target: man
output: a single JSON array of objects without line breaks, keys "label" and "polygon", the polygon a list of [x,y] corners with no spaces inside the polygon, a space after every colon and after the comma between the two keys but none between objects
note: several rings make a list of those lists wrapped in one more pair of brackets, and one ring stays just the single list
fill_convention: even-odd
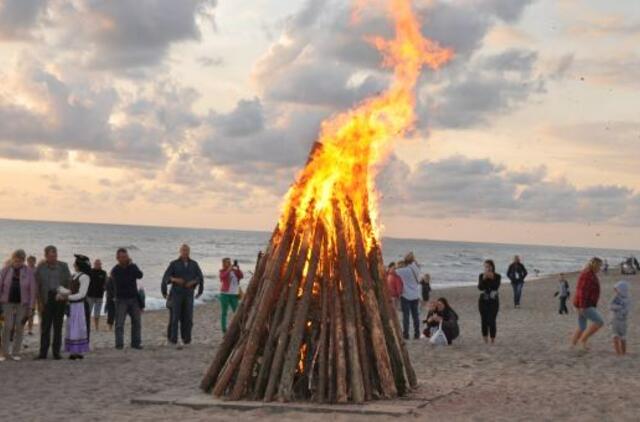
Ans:
[{"label": "man", "polygon": [[519,309],[523,287],[526,277],[528,273],[525,267],[521,262],[520,257],[516,254],[512,263],[509,267],[507,272],[507,276],[511,283],[513,289],[514,299],[514,307]]},{"label": "man", "polygon": [[[27,322],[28,333],[29,337],[33,335],[33,330],[34,316],[36,312],[41,312],[38,308],[38,304],[39,300],[36,299],[35,307],[32,313],[31,313]],[[37,260],[35,256],[31,255],[27,259],[27,266],[35,273]]]},{"label": "man", "polygon": [[223,333],[226,333],[227,327],[227,315],[230,307],[234,313],[238,307],[239,297],[239,281],[243,278],[243,274],[238,265],[236,260],[232,266],[231,258],[224,258],[222,261],[222,269],[220,269],[219,274],[221,285],[219,300],[221,305],[221,324]]},{"label": "man", "polygon": [[168,295],[167,290],[169,283],[171,286],[171,290],[169,294],[170,312],[169,335],[169,342],[180,350],[183,347],[179,344],[178,335],[179,328],[183,345],[189,345],[191,342],[191,337],[193,322],[194,292],[197,286],[198,290],[196,298],[199,298],[203,292],[203,275],[198,263],[190,258],[190,247],[184,243],[180,248],[179,253],[179,258],[171,262],[164,274],[161,286],[162,295],[166,299]]},{"label": "man", "polygon": [[118,264],[114,266],[111,272],[112,285],[114,292],[114,296],[116,308],[115,317],[115,337],[116,349],[121,350],[124,346],[124,327],[126,316],[129,315],[131,322],[131,347],[134,349],[142,349],[141,340],[141,309],[137,284],[137,280],[142,279],[144,275],[137,266],[130,258],[128,252],[124,247],[117,250],[116,257]]},{"label": "man", "polygon": [[102,311],[104,294],[106,285],[107,273],[102,268],[102,263],[100,259],[96,259],[90,275],[90,283],[88,288],[87,297],[88,310],[87,315],[87,326],[90,327],[90,319],[92,312],[93,315],[95,330],[99,331],[100,316]]},{"label": "man", "polygon": [[403,315],[403,338],[409,340],[409,330],[410,316],[413,320],[414,336],[415,340],[420,338],[420,325],[419,310],[421,294],[421,287],[420,282],[421,278],[420,269],[415,260],[414,254],[411,252],[404,258],[404,265],[396,269],[396,273],[402,281],[401,307]]},{"label": "man", "polygon": [[69,288],[69,284],[71,279],[71,274],[67,264],[58,260],[57,248],[54,246],[47,246],[44,251],[44,256],[45,260],[39,264],[36,270],[36,282],[37,282],[40,301],[41,317],[41,330],[40,351],[37,359],[46,359],[51,341],[51,330],[53,327],[53,335],[52,352],[53,358],[57,360],[61,359],[60,352],[62,341],[62,329],[66,305],[66,301],[64,297],[58,294],[58,287]]}]

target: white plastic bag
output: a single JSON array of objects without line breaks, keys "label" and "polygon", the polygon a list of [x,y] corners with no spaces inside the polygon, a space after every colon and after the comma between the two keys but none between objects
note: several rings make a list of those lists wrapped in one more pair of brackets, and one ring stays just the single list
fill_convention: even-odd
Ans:
[{"label": "white plastic bag", "polygon": [[448,345],[448,341],[446,336],[443,330],[442,329],[442,322],[441,322],[437,330],[431,336],[429,340],[430,344],[438,346],[443,346]]}]

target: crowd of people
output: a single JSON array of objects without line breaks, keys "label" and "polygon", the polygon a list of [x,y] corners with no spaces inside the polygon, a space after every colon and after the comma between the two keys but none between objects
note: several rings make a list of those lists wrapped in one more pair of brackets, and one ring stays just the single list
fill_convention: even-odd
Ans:
[{"label": "crowd of people", "polygon": [[[54,359],[60,359],[63,348],[71,360],[82,359],[90,349],[91,326],[98,332],[103,308],[106,312],[108,329],[114,332],[115,349],[124,349],[124,329],[127,316],[131,324],[130,345],[132,349],[142,350],[142,314],[145,307],[145,293],[138,283],[143,277],[143,272],[133,261],[124,247],[116,251],[116,265],[107,274],[98,258],[92,264],[89,257],[77,254],[71,271],[68,265],[59,260],[56,246],[46,246],[42,260],[36,265],[36,258],[19,249],[15,251],[0,272],[0,304],[4,322],[0,337],[2,345],[1,361],[8,359],[19,360],[25,327],[31,335],[35,310],[40,316],[40,346],[37,359],[47,359],[50,350]],[[431,300],[431,276],[424,274],[413,253],[408,253],[402,261],[388,265],[386,278],[388,291],[395,308],[402,312],[402,333],[405,340],[427,337],[432,344],[451,344],[460,335],[459,316],[445,297]],[[179,349],[191,344],[195,300],[204,293],[204,275],[198,263],[192,259],[190,247],[184,243],[180,248],[178,258],[168,265],[161,282],[161,291],[169,311],[166,336],[169,344]],[[603,327],[604,321],[597,308],[600,295],[599,273],[606,265],[600,258],[592,258],[579,276],[573,301],[578,316],[578,327],[572,337],[572,344],[588,349],[588,340]],[[483,262],[483,272],[478,275],[478,308],[482,338],[485,343],[495,343],[497,335],[497,319],[500,308],[499,294],[502,278],[491,259]],[[229,311],[236,312],[242,293],[240,283],[244,275],[237,262],[225,257],[219,272],[220,288],[219,300],[221,312],[220,321],[223,334],[227,329]],[[626,353],[627,320],[630,306],[629,285],[625,280],[615,284],[615,297],[609,306],[615,353],[621,355]],[[515,256],[507,271],[513,292],[514,308],[520,308],[527,270],[519,256]],[[567,303],[571,295],[568,281],[561,273],[556,297],[559,301],[559,314],[569,314]],[[421,310],[426,312],[426,319],[420,320]]]},{"label": "crowd of people", "polygon": [[[143,278],[143,273],[133,261],[124,247],[116,251],[116,264],[109,273],[103,270],[101,260],[97,259],[92,264],[89,257],[76,253],[72,273],[67,263],[58,260],[58,252],[55,246],[46,246],[42,260],[36,265],[37,259],[32,256],[27,257],[24,250],[15,250],[0,272],[0,309],[3,321],[3,327],[0,333],[1,352],[0,361],[10,360],[20,361],[25,326],[32,335],[33,316],[37,312],[40,319],[40,347],[36,359],[47,359],[50,350],[53,359],[60,360],[64,351],[71,360],[82,359],[90,349],[91,322],[96,331],[100,330],[100,320],[104,309],[106,313],[108,330],[114,332],[115,349],[124,349],[124,327],[128,316],[131,324],[130,347],[136,350],[142,350],[142,316],[145,306],[145,294],[138,282]],[[190,258],[190,247],[185,244],[180,247],[178,259],[170,263],[162,279],[161,288],[169,313],[167,328],[167,342],[179,349],[191,344],[193,320],[194,300],[202,295],[204,287],[204,277],[198,263]],[[243,275],[237,263],[225,257],[220,272],[221,329],[225,332],[229,310],[236,311],[241,293],[240,285]]]},{"label": "crowd of people", "polygon": [[[423,323],[427,326],[421,333],[434,344],[451,344],[459,335],[458,315],[450,305],[446,298],[440,298],[435,301],[430,301],[430,276],[422,273],[413,253],[409,253],[402,261],[390,264],[387,269],[387,288],[395,305],[403,313],[402,326],[404,340],[410,340],[410,324],[413,323],[413,339],[421,339],[420,326],[420,299],[427,310],[427,316]],[[573,305],[577,312],[578,326],[571,340],[573,346],[581,345],[583,349],[588,350],[588,340],[604,326],[604,321],[597,308],[600,295],[600,285],[597,273],[606,269],[606,262],[594,256],[579,275]],[[477,286],[481,293],[478,299],[478,309],[480,316],[481,335],[485,343],[495,343],[497,334],[497,318],[500,307],[499,291],[501,286],[502,275],[497,273],[494,261],[488,258],[483,264],[483,272],[479,274]],[[614,349],[617,355],[626,355],[627,343],[626,338],[628,317],[630,306],[629,283],[621,279],[614,287],[615,297],[609,305],[611,316],[611,327]],[[528,273],[519,256],[516,255],[507,270],[507,276],[511,283],[513,292],[514,308],[520,308],[524,284]],[[560,274],[558,289],[555,294],[559,301],[558,314],[569,314],[567,303],[571,295],[569,284],[564,274]]]}]

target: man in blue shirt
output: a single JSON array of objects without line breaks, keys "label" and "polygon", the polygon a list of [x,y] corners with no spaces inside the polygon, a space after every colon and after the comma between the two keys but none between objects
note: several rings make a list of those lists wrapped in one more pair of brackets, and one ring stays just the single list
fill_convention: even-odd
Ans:
[{"label": "man in blue shirt", "polygon": [[[178,348],[182,348],[178,340],[178,330],[179,328],[183,344],[187,345],[191,343],[191,337],[193,322],[194,292],[197,287],[198,291],[195,298],[199,298],[203,292],[203,275],[198,263],[190,258],[190,247],[184,243],[180,248],[178,259],[171,262],[165,272],[162,282],[161,289],[164,298],[169,297],[168,304],[170,310],[169,337],[169,342]],[[171,284],[171,292],[167,294],[168,284]]]}]

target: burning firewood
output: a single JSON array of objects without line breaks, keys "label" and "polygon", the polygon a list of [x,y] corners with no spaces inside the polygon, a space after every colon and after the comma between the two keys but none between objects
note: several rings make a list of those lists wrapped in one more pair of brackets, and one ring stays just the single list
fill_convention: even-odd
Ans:
[{"label": "burning firewood", "polygon": [[374,39],[374,43],[385,55],[385,65],[394,67],[394,79],[387,91],[362,103],[355,108],[324,122],[319,139],[315,142],[306,165],[287,194],[282,216],[264,254],[260,256],[245,296],[201,383],[203,390],[231,400],[249,399],[269,401],[314,400],[323,403],[359,403],[378,398],[393,398],[418,385],[402,336],[397,314],[391,303],[386,284],[376,220],[377,216],[374,167],[390,149],[390,141],[409,130],[414,120],[414,89],[423,65],[435,69],[450,59],[452,52],[423,37],[408,0],[390,0],[390,13],[395,20],[396,36],[393,40]]}]

